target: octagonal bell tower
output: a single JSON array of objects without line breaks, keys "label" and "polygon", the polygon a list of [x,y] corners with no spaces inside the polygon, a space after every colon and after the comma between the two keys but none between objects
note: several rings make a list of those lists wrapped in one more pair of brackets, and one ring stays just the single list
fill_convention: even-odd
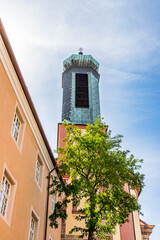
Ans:
[{"label": "octagonal bell tower", "polygon": [[68,122],[76,124],[82,124],[93,123],[97,118],[100,114],[99,88],[99,80],[100,76],[98,72],[99,67],[99,63],[90,55],[83,55],[83,51],[80,51],[79,54],[73,54],[63,62],[62,86],[63,90],[63,94],[62,117],[62,122],[65,118]]}]

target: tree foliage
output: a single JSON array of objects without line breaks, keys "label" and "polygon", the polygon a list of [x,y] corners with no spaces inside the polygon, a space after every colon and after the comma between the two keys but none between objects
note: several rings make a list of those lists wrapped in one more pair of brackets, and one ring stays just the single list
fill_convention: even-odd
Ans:
[{"label": "tree foliage", "polygon": [[[118,135],[112,138],[110,132],[106,133],[106,125],[99,119],[93,124],[88,124],[85,130],[85,133],[75,126],[64,123],[67,134],[66,138],[62,141],[66,143],[64,148],[58,148],[58,160],[60,163],[59,172],[59,176],[70,175],[68,183],[62,182],[55,177],[54,177],[51,186],[50,184],[51,194],[58,192],[60,196],[64,191],[67,197],[61,201],[57,202],[53,214],[49,217],[51,226],[58,227],[57,218],[67,219],[66,208],[68,203],[71,202],[73,206],[77,206],[80,213],[76,218],[77,221],[85,220],[85,228],[75,226],[69,233],[79,232],[81,237],[88,236],[89,240],[94,238],[96,236],[100,238],[107,239],[107,234],[115,233],[114,232],[116,224],[122,224],[127,221],[130,213],[139,209],[136,197],[123,189],[126,184],[132,189],[141,189],[144,185],[143,181],[144,175],[139,172],[142,160],[135,159],[134,156],[127,151],[122,150],[121,146],[122,136]],[[85,199],[85,202],[81,208],[79,207],[81,199]]]}]

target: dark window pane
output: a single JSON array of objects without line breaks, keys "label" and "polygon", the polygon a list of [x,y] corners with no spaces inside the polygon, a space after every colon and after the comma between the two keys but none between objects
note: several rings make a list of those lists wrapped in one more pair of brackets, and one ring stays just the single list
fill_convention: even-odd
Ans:
[{"label": "dark window pane", "polygon": [[77,72],[76,77],[76,105],[75,103],[76,107],[86,108],[89,108],[89,104],[88,89],[88,74],[78,74]]}]

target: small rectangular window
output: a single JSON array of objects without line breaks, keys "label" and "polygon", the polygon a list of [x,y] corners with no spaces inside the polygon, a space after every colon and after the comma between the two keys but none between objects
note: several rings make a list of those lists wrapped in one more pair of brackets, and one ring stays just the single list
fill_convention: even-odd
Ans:
[{"label": "small rectangular window", "polygon": [[34,240],[35,224],[35,220],[32,215],[31,218],[30,229],[29,236],[29,240]]},{"label": "small rectangular window", "polygon": [[39,183],[40,176],[41,168],[41,164],[39,160],[40,159],[37,159],[36,166],[36,171],[35,178],[38,185]]},{"label": "small rectangular window", "polygon": [[30,223],[29,233],[29,237],[28,240],[37,240],[38,238],[39,223],[39,218],[36,214],[32,208]]},{"label": "small rectangular window", "polygon": [[6,223],[10,226],[12,213],[13,209],[15,195],[16,189],[17,184],[15,179],[14,179],[12,175],[7,168],[6,163],[5,165],[3,175],[1,182],[0,191],[0,215]]},{"label": "small rectangular window", "polygon": [[43,162],[40,157],[38,153],[37,157],[36,166],[35,176],[35,180],[39,187],[42,188],[43,173]]},{"label": "small rectangular window", "polygon": [[16,111],[15,111],[13,120],[11,132],[12,136],[16,143],[19,149],[21,150],[23,140],[25,125],[25,123],[21,113],[20,112],[18,107],[16,105]]},{"label": "small rectangular window", "polygon": [[88,87],[88,74],[82,74],[76,73],[76,91],[75,95],[76,93],[75,99],[76,97],[75,102],[76,108],[89,108],[89,104]]},{"label": "small rectangular window", "polygon": [[57,194],[52,194],[51,208],[52,214],[54,212],[55,206],[56,203],[58,198]]},{"label": "small rectangular window", "polygon": [[4,217],[6,214],[8,204],[10,191],[11,185],[9,181],[6,177],[7,176],[3,176],[1,188],[0,195],[0,212]]},{"label": "small rectangular window", "polygon": [[16,142],[18,142],[18,140],[20,133],[21,123],[19,118],[17,114],[18,113],[15,113],[12,127],[12,135]]}]

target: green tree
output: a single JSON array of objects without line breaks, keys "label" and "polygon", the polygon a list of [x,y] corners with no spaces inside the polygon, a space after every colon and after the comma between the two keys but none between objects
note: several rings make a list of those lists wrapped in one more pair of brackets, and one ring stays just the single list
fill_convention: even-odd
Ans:
[{"label": "green tree", "polygon": [[[122,136],[111,137],[111,133],[106,131],[106,125],[99,119],[93,124],[88,124],[86,128],[85,133],[73,125],[64,124],[67,134],[66,138],[62,141],[66,142],[65,148],[58,148],[58,161],[60,161],[59,176],[63,177],[66,174],[70,176],[68,185],[54,177],[51,185],[50,186],[50,193],[59,192],[59,196],[65,191],[67,198],[57,202],[53,214],[49,216],[51,226],[58,227],[57,218],[65,219],[67,216],[65,209],[70,201],[73,206],[77,206],[80,213],[76,218],[77,221],[85,220],[85,228],[75,226],[69,233],[79,232],[81,238],[88,235],[88,240],[95,239],[96,235],[99,238],[107,239],[107,234],[115,233],[114,232],[116,224],[122,224],[127,221],[130,213],[140,209],[136,198],[124,189],[124,185],[127,184],[130,189],[141,189],[144,185],[144,175],[139,172],[142,160],[135,159],[134,156],[127,151],[122,150],[121,147]],[[85,202],[82,208],[79,207],[81,199],[85,199]],[[101,219],[105,219],[103,224]]]}]

